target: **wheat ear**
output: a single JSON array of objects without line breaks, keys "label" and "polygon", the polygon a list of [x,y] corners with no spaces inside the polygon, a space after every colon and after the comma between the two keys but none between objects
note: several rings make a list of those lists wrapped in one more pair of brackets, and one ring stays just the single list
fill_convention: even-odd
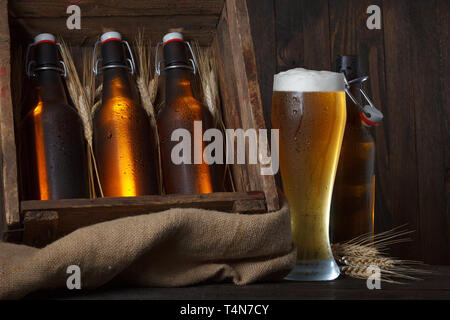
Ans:
[{"label": "wheat ear", "polygon": [[405,226],[401,226],[375,235],[370,233],[362,235],[343,243],[339,243],[331,245],[334,258],[338,263],[343,274],[356,278],[366,279],[373,274],[370,271],[369,267],[376,266],[380,269],[382,281],[394,283],[403,283],[393,279],[416,280],[421,280],[414,275],[431,273],[418,267],[423,263],[416,261],[395,259],[387,256],[385,252],[390,245],[405,242],[411,240],[404,237],[412,233],[412,231],[401,229]]},{"label": "wheat ear", "polygon": [[[89,115],[91,120],[91,125],[93,122],[93,116],[97,106],[101,105],[101,98],[100,100],[102,85],[96,88],[96,80],[95,75],[93,72],[93,61],[96,61],[93,58],[94,51],[92,48],[88,48],[83,51],[82,62],[83,60],[83,81],[82,85],[86,95]],[[91,158],[91,163],[93,167],[93,179],[96,179],[99,191],[101,197],[104,197],[104,195],[101,183],[97,164],[91,138],[90,150]]]},{"label": "wheat ear", "polygon": [[156,114],[154,105],[156,98],[158,86],[158,74],[153,71],[151,62],[152,60],[152,55],[151,42],[145,39],[144,32],[143,30],[139,30],[134,43],[136,49],[137,63],[137,75],[136,80],[141,99],[142,104],[149,117],[151,126],[155,135],[155,143],[157,151],[158,161],[157,160],[158,184],[160,194],[164,193],[163,192],[161,155],[158,129],[156,119]]},{"label": "wheat ear", "polygon": [[92,159],[93,155],[92,148],[92,124],[90,108],[88,96],[82,83],[81,82],[72,57],[71,50],[62,38],[58,36],[59,40],[59,45],[61,56],[65,65],[67,75],[66,82],[68,91],[81,119],[83,126],[85,138],[87,142],[88,154],[88,164],[91,198],[95,198],[95,187],[93,181],[94,172],[92,164]]},{"label": "wheat ear", "polygon": [[[225,132],[226,128],[222,115],[222,107],[217,76],[217,67],[213,53],[211,48],[202,48],[197,41],[191,41],[193,50],[196,57],[202,99],[202,103],[210,110],[214,120],[215,126]],[[226,175],[228,174],[233,193],[235,188],[231,171],[230,166],[227,164],[224,171],[223,182],[225,182]]]}]

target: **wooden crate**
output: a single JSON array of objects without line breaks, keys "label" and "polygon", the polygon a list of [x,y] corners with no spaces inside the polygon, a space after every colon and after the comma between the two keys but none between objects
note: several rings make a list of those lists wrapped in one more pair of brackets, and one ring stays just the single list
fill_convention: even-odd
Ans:
[{"label": "wooden crate", "polygon": [[[37,246],[41,246],[80,227],[121,217],[164,210],[173,207],[192,207],[216,209],[229,212],[261,213],[278,209],[279,205],[274,177],[260,175],[260,165],[232,165],[232,173],[237,192],[199,195],[174,195],[125,198],[80,199],[37,201],[20,201],[17,166],[14,120],[14,107],[11,98],[11,82],[10,43],[20,43],[25,47],[37,33],[48,32],[60,35],[74,47],[92,46],[104,27],[119,30],[126,39],[132,40],[138,28],[144,27],[150,39],[159,39],[171,28],[183,28],[186,39],[197,39],[202,46],[212,47],[217,61],[225,124],[227,128],[264,129],[265,125],[261,103],[253,45],[246,2],[242,0],[158,0],[144,1],[130,0],[126,1],[118,0],[101,1],[95,0],[70,1],[52,0],[16,0],[12,1],[0,0],[0,107],[1,119],[0,123],[1,189],[1,226],[7,241],[18,241]],[[77,3],[81,9],[81,30],[68,30],[66,26],[66,6]]]}]

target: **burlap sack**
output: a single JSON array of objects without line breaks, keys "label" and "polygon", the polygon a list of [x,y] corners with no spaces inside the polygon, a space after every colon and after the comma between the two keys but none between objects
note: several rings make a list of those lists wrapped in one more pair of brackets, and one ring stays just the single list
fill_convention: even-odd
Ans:
[{"label": "burlap sack", "polygon": [[238,285],[243,285],[258,281],[268,281],[281,279],[294,267],[296,252],[291,240],[289,210],[286,201],[280,211],[257,215],[244,215],[197,209],[173,209],[163,212],[120,219],[90,226],[78,230],[41,249],[6,243],[0,243],[0,299],[13,299],[20,298],[34,291],[61,288],[66,288],[68,265],[78,265],[81,270],[81,289],[95,288],[114,280],[126,285],[171,287],[197,284],[201,282],[210,281],[216,282],[231,281]]}]

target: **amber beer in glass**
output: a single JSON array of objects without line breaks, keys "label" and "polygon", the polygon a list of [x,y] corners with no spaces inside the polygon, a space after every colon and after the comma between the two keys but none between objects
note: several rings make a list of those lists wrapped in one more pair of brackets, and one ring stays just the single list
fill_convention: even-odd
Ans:
[{"label": "amber beer in glass", "polygon": [[[165,35],[162,42],[164,55],[165,89],[165,104],[160,111],[157,118],[157,123],[159,132],[163,180],[166,194],[199,194],[223,191],[222,175],[220,165],[216,164],[207,164],[202,157],[207,143],[202,139],[204,133],[207,129],[214,128],[213,118],[207,106],[203,105],[195,96],[193,88],[195,60],[189,60],[188,47],[181,33],[173,32]],[[183,129],[190,133],[193,140],[192,145],[199,144],[201,148],[191,151],[191,163],[185,163],[175,164],[172,160],[172,151],[179,142],[172,140],[172,133],[178,129]],[[194,121],[201,122],[202,136],[196,136],[194,132]],[[195,151],[199,154],[202,159],[201,163],[193,163]]]},{"label": "amber beer in glass", "polygon": [[339,269],[332,255],[329,239],[329,215],[332,192],[346,120],[346,106],[343,74],[324,71],[314,71],[298,68],[275,75],[272,109],[272,127],[279,130],[280,137],[279,144],[280,167],[284,190],[290,206],[292,234],[293,241],[297,248],[297,263],[293,271],[286,278],[290,280],[332,280],[339,276]]},{"label": "amber beer in glass", "polygon": [[20,125],[20,166],[22,200],[47,200],[90,197],[87,149],[83,132],[83,125],[76,109],[72,106],[67,98],[63,81],[61,76],[64,72],[63,66],[59,60],[54,36],[47,33],[36,35],[33,43],[30,47],[30,60],[27,73],[33,83],[33,87],[27,100],[22,109],[24,116]]},{"label": "amber beer in glass", "polygon": [[101,48],[103,81],[102,104],[95,112],[93,116],[93,145],[103,196],[125,197],[157,194],[157,180],[156,175],[154,137],[146,111],[140,104],[135,83],[131,80],[130,69],[134,66],[126,63],[125,48],[119,32],[107,32],[101,36]]}]

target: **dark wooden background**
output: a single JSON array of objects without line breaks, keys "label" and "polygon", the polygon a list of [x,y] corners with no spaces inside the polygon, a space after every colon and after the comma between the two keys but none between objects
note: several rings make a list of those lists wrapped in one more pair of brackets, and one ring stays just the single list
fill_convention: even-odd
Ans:
[{"label": "dark wooden background", "polygon": [[[431,264],[450,264],[450,216],[448,212],[450,184],[449,111],[449,16],[450,2],[446,0],[341,0],[247,0],[249,10],[258,67],[258,75],[267,125],[270,127],[270,117],[273,74],[281,71],[300,66],[311,69],[330,69],[337,54],[361,54],[363,72],[371,76],[365,87],[385,117],[382,124],[375,131],[377,152],[376,183],[375,230],[379,232],[405,224],[415,232],[411,243],[395,247],[393,254],[401,257],[421,260]],[[367,7],[373,4],[378,5],[382,12],[382,30],[370,30],[366,27]]]}]

